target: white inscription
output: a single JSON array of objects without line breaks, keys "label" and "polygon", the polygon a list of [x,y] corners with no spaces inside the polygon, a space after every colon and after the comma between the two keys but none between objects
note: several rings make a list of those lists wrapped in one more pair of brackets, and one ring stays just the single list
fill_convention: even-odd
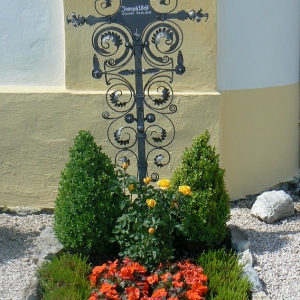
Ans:
[{"label": "white inscription", "polygon": [[151,9],[150,11],[149,5],[138,5],[134,6],[122,6],[122,12],[121,10],[122,15],[132,15],[136,14],[138,15],[151,14]]}]

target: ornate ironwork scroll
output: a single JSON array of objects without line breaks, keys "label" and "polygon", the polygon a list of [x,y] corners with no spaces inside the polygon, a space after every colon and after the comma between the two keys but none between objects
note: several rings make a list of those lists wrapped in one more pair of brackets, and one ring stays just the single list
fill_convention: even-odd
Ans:
[{"label": "ornate ironwork scroll", "polygon": [[[102,117],[110,122],[107,132],[108,139],[113,146],[118,149],[115,159],[116,163],[129,162],[136,159],[138,168],[138,176],[141,183],[148,174],[148,163],[152,162],[153,166],[160,168],[170,163],[171,156],[167,148],[173,141],[175,137],[175,126],[171,119],[171,115],[177,112],[177,107],[174,103],[174,93],[171,85],[175,75],[183,75],[185,71],[183,54],[180,50],[183,39],[183,32],[174,20],[190,20],[199,22],[203,19],[208,20],[208,13],[202,13],[202,9],[187,12],[183,10],[175,13],[178,6],[178,0],[95,0],[94,6],[98,16],[91,16],[85,17],[72,13],[72,18],[66,21],[76,27],[86,24],[92,26],[100,24],[94,31],[92,39],[94,51],[92,76],[96,79],[104,78],[108,88],[106,95],[106,101],[111,112],[103,112]],[[151,177],[154,182],[160,177],[157,172],[152,172]],[[137,154],[134,150],[137,145]]]}]

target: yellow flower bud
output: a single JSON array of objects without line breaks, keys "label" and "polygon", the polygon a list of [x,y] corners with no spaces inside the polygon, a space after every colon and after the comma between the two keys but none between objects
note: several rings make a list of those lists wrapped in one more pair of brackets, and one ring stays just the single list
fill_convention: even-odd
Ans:
[{"label": "yellow flower bud", "polygon": [[151,181],[151,178],[149,177],[147,177],[143,179],[144,184],[148,185]]},{"label": "yellow flower bud", "polygon": [[179,186],[178,191],[184,195],[192,196],[190,195],[192,195],[191,188],[188,186]]},{"label": "yellow flower bud", "polygon": [[152,208],[156,205],[156,201],[153,199],[148,199],[146,200],[147,206]]},{"label": "yellow flower bud", "polygon": [[130,192],[135,188],[134,184],[130,184],[128,187],[129,192]]},{"label": "yellow flower bud", "polygon": [[129,164],[125,162],[124,161],[122,168],[125,170],[129,167]]},{"label": "yellow flower bud", "polygon": [[159,180],[158,183],[157,183],[160,188],[164,190],[168,189],[171,185],[170,186],[170,181],[166,179],[161,179],[163,180]]},{"label": "yellow flower bud", "polygon": [[155,229],[153,228],[149,228],[148,233],[151,235],[155,233]]}]

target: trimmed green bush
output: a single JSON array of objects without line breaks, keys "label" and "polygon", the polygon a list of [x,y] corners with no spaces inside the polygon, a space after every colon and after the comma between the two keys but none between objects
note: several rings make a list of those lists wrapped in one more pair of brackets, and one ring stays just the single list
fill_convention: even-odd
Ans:
[{"label": "trimmed green bush", "polygon": [[119,198],[115,192],[109,190],[109,185],[111,181],[117,179],[111,159],[107,155],[102,152],[102,148],[97,146],[92,135],[86,131],[80,131],[74,140],[74,144],[70,149],[70,159],[61,174],[59,185],[58,195],[55,203],[54,218],[54,231],[59,241],[62,243],[66,250],[75,253],[79,253],[93,257],[100,256],[106,257],[118,252],[118,245],[109,242],[117,219],[121,214],[119,206]]},{"label": "trimmed green bush", "polygon": [[208,284],[209,290],[206,300],[246,300],[250,299],[250,291],[251,285],[247,277],[243,277],[243,266],[238,263],[237,255],[232,251],[228,252],[223,248],[218,250],[210,250],[200,255],[196,262],[199,265],[203,268],[204,272],[208,277]]},{"label": "trimmed green bush", "polygon": [[207,131],[199,137],[194,139],[191,147],[185,149],[182,158],[182,162],[175,171],[171,180],[173,186],[187,185],[190,186],[193,193],[187,208],[187,217],[182,221],[185,229],[184,234],[186,240],[189,246],[189,251],[196,253],[201,251],[201,249],[214,248],[224,242],[228,234],[226,223],[229,219],[230,208],[229,203],[229,197],[225,187],[224,176],[224,170],[219,167],[219,155],[216,154],[215,148],[209,145],[210,134]]},{"label": "trimmed green bush", "polygon": [[37,274],[39,281],[39,288],[43,300],[79,300],[88,299],[91,292],[90,284],[88,278],[89,274],[91,271],[91,266],[87,263],[87,259],[83,258],[79,255],[73,255],[62,253],[61,255],[53,258],[53,260],[45,263],[37,270]]}]

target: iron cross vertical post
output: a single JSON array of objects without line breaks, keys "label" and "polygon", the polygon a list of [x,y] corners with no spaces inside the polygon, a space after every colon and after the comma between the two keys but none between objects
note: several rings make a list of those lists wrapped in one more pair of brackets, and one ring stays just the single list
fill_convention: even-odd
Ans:
[{"label": "iron cross vertical post", "polygon": [[[160,168],[170,163],[170,152],[166,149],[173,141],[175,137],[175,126],[169,116],[177,111],[177,106],[173,104],[174,96],[171,85],[174,75],[182,75],[185,71],[183,55],[180,49],[183,39],[183,33],[179,25],[172,20],[190,20],[200,22],[202,18],[208,19],[208,13],[202,13],[202,9],[187,12],[183,10],[175,12],[178,6],[178,0],[95,0],[94,6],[98,16],[91,16],[85,17],[72,13],[72,18],[66,21],[76,27],[86,24],[91,26],[99,25],[94,31],[92,40],[95,53],[93,59],[93,67],[92,76],[97,80],[104,76],[108,89],[106,95],[106,101],[114,116],[107,112],[102,113],[103,118],[111,121],[107,131],[108,140],[118,151],[115,157],[115,162],[129,163],[132,157],[137,161],[139,181],[143,184],[143,179],[148,176],[148,163],[152,160],[154,166]],[[152,181],[158,180],[159,176],[157,172],[151,172]],[[127,79],[134,76],[134,83]],[[133,149],[137,143],[137,155]],[[126,122],[125,126],[117,124],[121,122]],[[157,124],[160,119],[163,125]],[[175,62],[173,56],[176,56]]]}]

